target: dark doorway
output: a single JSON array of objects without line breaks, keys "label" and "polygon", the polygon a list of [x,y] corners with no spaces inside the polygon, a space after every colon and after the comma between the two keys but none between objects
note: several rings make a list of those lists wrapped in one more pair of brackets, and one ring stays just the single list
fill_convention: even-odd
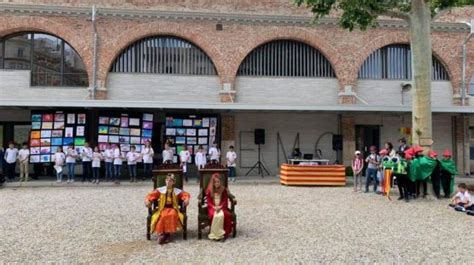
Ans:
[{"label": "dark doorway", "polygon": [[376,125],[356,125],[356,150],[360,150],[364,155],[365,158],[368,155],[370,146],[375,145],[378,149],[380,145],[380,126]]}]

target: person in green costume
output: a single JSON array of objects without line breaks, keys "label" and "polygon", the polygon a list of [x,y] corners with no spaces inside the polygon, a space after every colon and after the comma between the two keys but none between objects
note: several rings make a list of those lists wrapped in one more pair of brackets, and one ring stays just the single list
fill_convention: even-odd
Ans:
[{"label": "person in green costume", "polygon": [[457,171],[456,166],[452,158],[452,153],[448,150],[446,149],[443,154],[443,158],[440,162],[440,177],[443,190],[445,199],[446,198],[450,198],[450,196],[453,192],[454,190],[454,176],[457,175]]},{"label": "person in green costume", "polygon": [[432,150],[429,153],[429,157],[435,162],[435,166],[430,176],[431,177],[431,181],[433,188],[434,193],[437,199],[440,199],[440,183],[441,185],[440,178],[440,163],[438,160],[438,156],[436,152]]},{"label": "person in green costume", "polygon": [[407,168],[408,170],[408,164],[404,157],[404,153],[402,152],[397,152],[396,156],[392,159],[393,164],[393,168],[392,169],[394,177],[396,177],[397,181],[397,185],[399,190],[400,195],[398,199],[399,200],[403,200],[404,198],[407,203],[409,200],[409,193],[408,189],[409,185],[408,173]]}]

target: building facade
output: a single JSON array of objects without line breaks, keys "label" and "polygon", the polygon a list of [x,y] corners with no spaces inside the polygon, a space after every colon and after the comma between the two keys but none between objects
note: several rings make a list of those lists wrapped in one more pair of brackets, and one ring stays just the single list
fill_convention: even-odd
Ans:
[{"label": "building facade", "polygon": [[[152,139],[158,149],[165,139],[166,117],[170,115],[197,115],[210,114],[219,116],[218,142],[224,153],[229,145],[235,145],[239,156],[239,174],[243,174],[258,160],[252,132],[257,128],[265,129],[266,141],[261,147],[263,161],[273,174],[277,174],[279,166],[296,146],[304,153],[318,155],[331,161],[348,164],[355,150],[390,141],[397,145],[398,139],[408,134],[411,122],[411,99],[410,92],[411,70],[408,26],[401,21],[381,17],[378,28],[350,32],[339,28],[334,14],[313,24],[308,10],[294,7],[291,0],[241,1],[211,0],[187,0],[177,1],[151,0],[57,1],[48,0],[34,1],[14,0],[7,3],[0,2],[0,139],[4,144],[10,140],[23,141],[34,111],[49,109],[54,110],[85,109],[92,117],[102,110],[153,112],[158,128]],[[454,151],[460,173],[467,174],[474,171],[471,158],[474,148],[474,107],[469,95],[474,69],[474,40],[467,43],[466,78],[462,80],[462,45],[469,32],[469,27],[462,22],[474,18],[474,7],[465,7],[451,11],[436,20],[432,28],[433,58],[432,92],[434,149],[440,153],[447,148]],[[343,151],[333,151],[332,135],[342,135]],[[91,142],[96,140],[95,125],[88,135]],[[92,4],[96,5],[95,20],[92,19]]]}]

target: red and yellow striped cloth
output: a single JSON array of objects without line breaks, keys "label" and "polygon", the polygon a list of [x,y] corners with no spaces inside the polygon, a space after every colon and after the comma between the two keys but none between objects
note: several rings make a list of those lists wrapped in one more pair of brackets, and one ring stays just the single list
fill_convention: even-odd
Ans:
[{"label": "red and yellow striped cloth", "polygon": [[320,186],[345,186],[346,182],[345,167],[341,165],[311,165],[298,165],[282,164],[280,171],[280,183],[284,185],[297,185]]}]

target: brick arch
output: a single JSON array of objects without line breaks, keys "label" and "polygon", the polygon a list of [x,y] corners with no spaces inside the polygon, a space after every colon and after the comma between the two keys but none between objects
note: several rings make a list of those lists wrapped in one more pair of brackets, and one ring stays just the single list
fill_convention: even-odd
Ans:
[{"label": "brick arch", "polygon": [[[379,49],[389,45],[396,44],[410,44],[410,40],[409,33],[405,32],[398,32],[394,33],[382,35],[372,40],[365,45],[363,49],[359,50],[358,56],[355,58],[353,66],[348,74],[353,83],[357,83],[357,79],[358,73],[364,62],[372,53]],[[459,77],[457,76],[456,71],[452,71],[456,68],[450,59],[451,55],[447,53],[443,50],[438,42],[432,41],[432,52],[433,56],[437,58],[444,67],[447,72],[450,79],[451,85],[452,83],[453,94],[458,91],[457,81]]]},{"label": "brick arch", "polygon": [[100,64],[98,74],[98,79],[105,83],[109,72],[116,58],[126,49],[135,42],[148,37],[157,36],[172,36],[181,38],[200,48],[210,59],[214,65],[219,76],[223,71],[223,62],[221,59],[221,54],[213,44],[209,40],[204,37],[206,34],[194,31],[191,24],[158,21],[149,23],[137,25],[124,31],[113,40],[112,40],[106,45],[107,51],[102,53],[99,59]]},{"label": "brick arch", "polygon": [[279,28],[266,31],[262,34],[257,34],[255,38],[246,40],[232,60],[228,62],[228,68],[226,72],[232,79],[235,79],[239,68],[247,56],[251,54],[255,49],[262,45],[264,45],[273,41],[282,40],[289,40],[304,43],[316,49],[324,55],[334,69],[337,78],[339,78],[342,72],[340,66],[337,62],[341,61],[337,52],[330,43],[321,38],[313,38],[317,34],[309,30],[309,29],[293,28],[286,30]]},{"label": "brick arch", "polygon": [[73,27],[69,27],[65,24],[59,23],[51,19],[43,17],[10,17],[6,16],[4,17],[0,17],[0,37],[3,37],[17,33],[26,32],[38,32],[53,35],[67,42],[77,53],[85,65],[90,85],[92,84],[92,56],[91,49],[89,49],[89,42],[84,40],[88,35],[81,32]]}]

